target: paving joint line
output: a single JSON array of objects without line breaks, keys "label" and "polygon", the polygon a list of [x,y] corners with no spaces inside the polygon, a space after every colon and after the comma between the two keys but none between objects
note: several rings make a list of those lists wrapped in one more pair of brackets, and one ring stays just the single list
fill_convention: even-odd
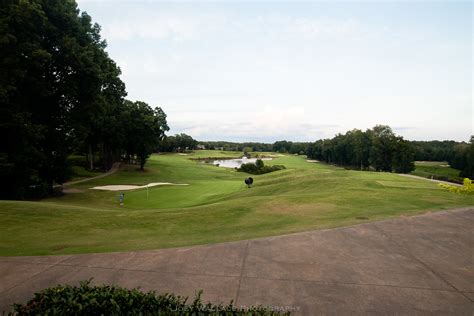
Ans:
[{"label": "paving joint line", "polygon": [[[32,280],[34,278],[42,273],[43,273],[55,267],[60,263],[69,258],[65,258],[53,264],[42,264],[45,265],[50,265],[47,268],[36,273],[24,280],[5,290],[1,292],[0,293],[0,294],[4,294],[21,285],[28,281]],[[29,263],[32,264],[36,264],[34,263]]]},{"label": "paving joint line", "polygon": [[458,289],[451,283],[443,277],[436,271],[427,264],[420,259],[414,255],[412,253],[406,246],[403,242],[397,242],[390,234],[386,232],[380,227],[375,223],[373,225],[376,229],[378,231],[383,235],[388,238],[388,240],[399,247],[404,249],[409,256],[410,257],[414,260],[419,263],[423,266],[434,275],[451,287],[458,293],[471,302],[474,302],[473,300]]},{"label": "paving joint line", "polygon": [[243,276],[244,268],[247,256],[248,256],[248,252],[249,246],[250,241],[247,241],[244,254],[242,260],[241,268],[238,285],[236,293],[236,297],[235,301],[236,305],[239,298],[241,285],[241,284]]},{"label": "paving joint line", "polygon": [[[421,287],[409,286],[386,284],[365,283],[347,282],[334,281],[314,280],[297,279],[279,278],[251,277],[253,276],[243,276],[243,269],[241,269],[241,275],[223,275],[204,273],[193,273],[177,271],[165,271],[149,270],[135,269],[117,268],[97,266],[77,265],[60,263],[50,267],[59,266],[73,267],[95,269],[139,272],[159,274],[183,275],[202,276],[206,276],[230,278],[235,278],[237,277],[247,279],[257,279],[277,281],[303,282],[307,282],[331,285],[346,285],[369,286],[387,287],[402,288],[424,290],[431,290],[453,292],[460,292],[457,290],[444,289],[425,287]],[[49,268],[44,270],[40,273],[47,271]],[[467,293],[472,293],[470,292],[464,292]],[[239,283],[240,286],[240,280]]]},{"label": "paving joint line", "polygon": [[[383,284],[365,283],[346,282],[332,281],[314,280],[296,279],[276,278],[254,277],[247,276],[243,276],[243,278],[248,279],[262,280],[275,281],[298,282],[316,283],[323,285],[340,285],[361,286],[365,286],[384,287],[404,289],[409,289],[429,291],[450,292],[454,293],[458,293],[459,291],[452,289],[445,289],[425,287],[406,286],[400,285]],[[470,292],[464,292],[467,293],[472,293]]]}]

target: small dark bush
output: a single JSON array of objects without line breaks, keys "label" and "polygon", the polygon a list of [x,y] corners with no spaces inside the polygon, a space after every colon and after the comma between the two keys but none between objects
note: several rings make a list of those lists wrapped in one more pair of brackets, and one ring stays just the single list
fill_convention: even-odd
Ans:
[{"label": "small dark bush", "polygon": [[61,285],[43,290],[35,294],[33,298],[24,305],[14,304],[14,315],[141,315],[279,315],[279,312],[261,306],[242,309],[235,306],[231,303],[227,305],[203,304],[200,297],[202,292],[199,292],[193,302],[187,302],[188,298],[169,294],[158,295],[153,291],[144,293],[138,289],[131,290],[114,286],[91,286],[90,281],[81,282],[79,287],[66,285]]},{"label": "small dark bush", "polygon": [[263,160],[259,159],[257,159],[255,164],[252,163],[242,164],[240,168],[237,168],[238,171],[244,172],[252,174],[263,174],[279,170],[286,169],[285,166],[281,165],[265,166]]},{"label": "small dark bush", "polygon": [[253,174],[258,174],[259,169],[258,169],[256,165],[252,163],[245,163],[247,164],[242,164],[240,168],[236,169],[239,171],[248,173]]}]

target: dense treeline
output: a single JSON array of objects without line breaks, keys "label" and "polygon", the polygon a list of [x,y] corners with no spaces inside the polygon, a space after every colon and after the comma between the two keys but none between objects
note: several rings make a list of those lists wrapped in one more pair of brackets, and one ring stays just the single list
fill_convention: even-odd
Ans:
[{"label": "dense treeline", "polygon": [[251,148],[251,151],[262,152],[267,152],[272,151],[272,144],[255,142],[248,142],[240,143],[224,141],[199,141],[199,145],[201,145],[205,148],[211,150],[239,151],[244,151],[244,148]]},{"label": "dense treeline", "polygon": [[362,170],[366,170],[370,168],[380,171],[406,173],[414,170],[414,151],[410,143],[399,136],[395,135],[389,126],[377,125],[372,129],[368,129],[366,132],[356,129],[349,131],[345,134],[339,134],[331,139],[319,140],[309,146],[307,153],[308,157],[329,163],[340,165]]},{"label": "dense treeline", "polygon": [[233,151],[258,152],[275,152],[297,154],[305,154],[308,147],[309,143],[305,142],[294,142],[288,141],[282,140],[284,141],[278,141],[274,143],[246,142],[241,143],[222,141],[200,141],[199,144],[203,146],[207,149],[212,150],[218,149],[219,150]]},{"label": "dense treeline", "polygon": [[272,150],[275,152],[285,153],[296,154],[304,154],[308,151],[309,143],[299,142],[294,142],[288,141],[282,140],[284,141],[278,141],[272,144]]},{"label": "dense treeline", "polygon": [[462,177],[468,177],[473,180],[474,176],[474,138],[472,135],[471,138],[470,143],[450,141],[415,141],[411,142],[415,149],[415,160],[428,161],[447,161],[451,167],[456,169],[461,170],[460,175]]},{"label": "dense treeline", "polygon": [[100,36],[100,26],[91,22],[91,17],[78,9],[75,1],[50,1],[42,0],[22,1],[8,0],[1,3],[0,11],[0,131],[3,136],[0,149],[1,198],[21,198],[40,197],[52,192],[55,183],[62,183],[69,178],[69,170],[66,158],[75,151],[86,153],[89,158],[91,170],[97,154],[103,170],[109,168],[113,162],[121,158],[139,163],[142,168],[148,156],[168,128],[164,112],[159,108],[153,109],[144,102],[125,101],[126,92],[124,83],[120,79],[120,69],[105,51],[106,43]]},{"label": "dense treeline", "polygon": [[454,154],[455,147],[461,144],[461,143],[453,141],[438,141],[411,141],[415,151],[415,160],[420,161],[448,161],[452,159]]},{"label": "dense treeline", "polygon": [[180,133],[173,136],[167,136],[163,138],[158,145],[157,150],[163,152],[183,152],[196,149],[198,145],[198,141],[194,139],[190,136],[184,133]]},{"label": "dense treeline", "polygon": [[460,176],[469,178],[474,180],[474,136],[471,135],[470,144],[463,143],[459,144],[454,147],[454,153],[448,161],[453,168],[461,170]]}]

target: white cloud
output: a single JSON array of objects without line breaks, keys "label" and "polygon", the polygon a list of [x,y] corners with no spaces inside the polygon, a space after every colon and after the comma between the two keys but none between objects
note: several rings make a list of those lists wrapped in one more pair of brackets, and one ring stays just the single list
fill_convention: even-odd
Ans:
[{"label": "white cloud", "polygon": [[[262,109],[249,112],[229,112],[224,115],[214,112],[193,112],[170,114],[169,119],[172,129],[170,134],[182,132],[192,135],[196,138],[209,140],[228,139],[251,139],[263,141],[272,141],[284,139],[293,140],[313,140],[320,137],[332,137],[340,126],[332,124],[322,124],[312,121],[311,117],[303,107],[294,107],[284,108],[267,106]],[[200,119],[196,120],[197,115]]]},{"label": "white cloud", "polygon": [[131,21],[118,21],[104,25],[103,32],[104,37],[109,40],[121,40],[144,39],[158,39],[162,40],[166,39],[176,41],[180,41],[198,38],[198,31],[199,25],[196,21],[185,19],[178,17],[163,17],[150,18],[149,20]]}]

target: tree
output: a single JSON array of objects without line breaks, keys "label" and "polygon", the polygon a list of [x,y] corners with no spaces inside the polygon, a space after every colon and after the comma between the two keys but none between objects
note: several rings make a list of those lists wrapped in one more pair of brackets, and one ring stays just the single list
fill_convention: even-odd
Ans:
[{"label": "tree", "polygon": [[125,137],[126,141],[125,148],[129,160],[136,155],[139,161],[140,166],[140,170],[144,170],[144,166],[149,155],[155,150],[159,143],[165,137],[165,132],[169,130],[166,119],[166,115],[161,108],[157,107],[153,110],[147,103],[140,101],[133,102],[126,100],[125,105],[122,122],[125,126]]},{"label": "tree", "polygon": [[394,150],[392,163],[393,165],[392,167],[395,172],[400,173],[408,173],[415,170],[414,157],[414,152],[413,148],[409,142],[400,137],[397,137],[394,146]]},{"label": "tree", "polygon": [[368,168],[370,164],[369,162],[369,158],[371,143],[369,136],[367,133],[357,129],[352,130],[346,133],[346,137],[348,137],[348,142],[351,147],[350,151],[352,154],[350,158],[350,165],[361,170]]},{"label": "tree", "polygon": [[372,145],[370,153],[370,162],[373,167],[378,171],[392,172],[392,164],[395,136],[392,130],[389,126],[381,125],[376,125],[372,130],[367,132],[371,138]]},{"label": "tree", "polygon": [[273,151],[283,153],[289,152],[288,151],[291,147],[292,143],[284,140],[282,141],[278,141],[273,144]]},{"label": "tree", "polygon": [[378,125],[373,128],[363,132],[357,129],[349,131],[344,134],[338,134],[331,139],[319,140],[309,145],[306,152],[308,157],[322,161],[361,170],[367,169],[371,166],[378,171],[397,172],[409,172],[413,170],[414,166],[413,160],[414,152],[410,142],[406,141],[401,137],[394,134],[389,126]]},{"label": "tree", "polygon": [[[9,183],[5,196],[12,198],[22,198],[41,195],[48,191],[52,192],[54,183],[63,183],[68,176],[66,158],[72,151],[74,146],[84,138],[96,141],[95,137],[90,136],[91,125],[102,112],[101,107],[114,98],[121,99],[124,91],[123,84],[118,77],[119,72],[104,50],[106,43],[100,39],[100,28],[97,24],[92,25],[90,16],[79,11],[74,1],[21,1],[5,0],[0,8],[0,132],[6,136],[0,148],[2,178],[4,183]],[[120,89],[110,89],[114,85]]]},{"label": "tree", "polygon": [[257,159],[255,164],[257,168],[258,169],[262,169],[264,167],[264,163],[262,159]]},{"label": "tree", "polygon": [[249,146],[247,146],[243,148],[243,151],[245,156],[249,156],[252,151],[253,153],[253,148]]},{"label": "tree", "polygon": [[191,136],[184,133],[180,133],[182,134],[177,134],[173,136],[169,136],[164,138],[157,146],[158,150],[165,152],[181,152],[187,149],[195,149],[198,143],[197,140],[193,139]]},{"label": "tree", "polygon": [[470,145],[468,150],[466,150],[466,161],[465,166],[461,172],[460,176],[470,178],[471,180],[474,179],[474,136],[471,136],[470,141]]}]

